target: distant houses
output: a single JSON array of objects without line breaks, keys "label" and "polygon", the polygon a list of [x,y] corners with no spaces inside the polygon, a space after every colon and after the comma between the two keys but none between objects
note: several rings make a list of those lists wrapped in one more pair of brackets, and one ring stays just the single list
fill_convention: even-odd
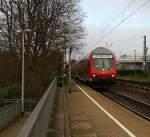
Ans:
[{"label": "distant houses", "polygon": [[[117,69],[121,71],[134,71],[136,69],[138,71],[142,71],[144,70],[143,63],[143,57],[141,56],[136,56],[136,60],[135,61],[135,56],[131,55],[124,55],[120,56],[117,60]],[[148,55],[147,58],[147,65],[146,63],[147,67],[147,71],[150,72],[150,55]]]}]

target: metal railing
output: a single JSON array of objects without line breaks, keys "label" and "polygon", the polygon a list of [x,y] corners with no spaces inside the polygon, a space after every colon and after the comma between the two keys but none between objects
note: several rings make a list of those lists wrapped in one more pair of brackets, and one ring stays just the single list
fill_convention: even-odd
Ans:
[{"label": "metal railing", "polygon": [[19,102],[15,102],[17,103],[14,103],[5,107],[0,108],[0,129],[2,129],[8,126],[8,124],[14,121],[14,119],[21,115],[21,103]]},{"label": "metal railing", "polygon": [[53,103],[57,89],[57,78],[55,78],[46,92],[43,96],[40,101],[37,105],[28,119],[24,126],[20,132],[17,137],[46,137],[47,135],[48,127],[49,123],[50,115],[52,111]]},{"label": "metal railing", "polygon": [[[39,99],[25,99],[24,102],[24,107],[25,111],[33,111],[33,110],[39,101]],[[17,102],[21,102],[21,99],[0,99],[0,111],[1,109],[1,108],[6,107]]]}]

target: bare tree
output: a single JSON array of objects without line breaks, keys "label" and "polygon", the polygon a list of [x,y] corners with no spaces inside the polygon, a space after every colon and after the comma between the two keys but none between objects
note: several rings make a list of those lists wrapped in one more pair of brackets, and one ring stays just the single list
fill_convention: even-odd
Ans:
[{"label": "bare tree", "polygon": [[[17,28],[25,29],[26,27],[31,29],[33,32],[26,32],[24,41],[25,45],[25,68],[26,78],[25,83],[26,81],[28,91],[33,90],[28,87],[33,87],[35,91],[35,85],[39,85],[40,88],[43,85],[47,85],[46,80],[48,84],[50,80],[49,75],[53,76],[62,73],[63,57],[63,48],[66,47],[66,49],[72,47],[74,52],[78,50],[82,47],[82,40],[84,36],[84,28],[83,26],[84,14],[79,6],[80,0],[73,0],[71,15],[71,28],[70,27],[69,20],[70,0],[0,0],[0,35],[2,35],[2,39],[0,39],[0,47],[1,51],[0,54],[7,51],[11,56],[9,59],[10,61],[12,59],[12,55],[14,55],[16,59],[14,59],[15,61],[11,64],[14,70],[21,68],[20,64],[21,60],[22,44],[22,34],[17,34],[16,31]],[[14,75],[18,76],[18,81],[20,82],[20,71],[15,71],[19,73]],[[69,40],[70,36],[71,35],[71,44]],[[7,71],[7,65],[4,65]],[[0,69],[2,64],[0,61]],[[71,30],[71,34],[69,33],[70,28]],[[45,70],[47,67],[48,71]]]}]

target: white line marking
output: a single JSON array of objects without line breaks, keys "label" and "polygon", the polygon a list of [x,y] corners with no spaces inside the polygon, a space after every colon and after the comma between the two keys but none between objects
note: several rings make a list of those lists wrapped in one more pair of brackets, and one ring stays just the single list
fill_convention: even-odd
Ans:
[{"label": "white line marking", "polygon": [[96,105],[110,118],[121,128],[131,137],[137,137],[130,131],[121,123],[115,118],[105,109],[99,104],[91,97],[79,86],[73,81],[72,81],[85,95]]}]

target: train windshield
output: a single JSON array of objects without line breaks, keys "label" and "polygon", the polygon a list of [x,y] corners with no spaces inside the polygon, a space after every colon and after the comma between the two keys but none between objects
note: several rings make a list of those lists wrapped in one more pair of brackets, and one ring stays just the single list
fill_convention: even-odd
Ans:
[{"label": "train windshield", "polygon": [[113,57],[109,58],[94,58],[93,56],[93,64],[95,68],[95,69],[100,70],[111,70],[113,67]]}]

